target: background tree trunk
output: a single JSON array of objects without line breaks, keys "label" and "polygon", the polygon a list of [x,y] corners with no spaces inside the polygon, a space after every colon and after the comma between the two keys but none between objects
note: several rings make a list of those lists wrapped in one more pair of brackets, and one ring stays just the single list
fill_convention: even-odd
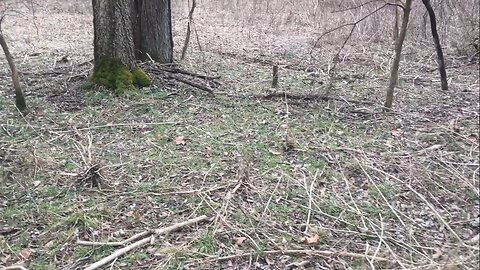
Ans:
[{"label": "background tree trunk", "polygon": [[[399,34],[399,20],[400,22],[399,8],[398,6],[394,6],[394,20],[393,35],[393,39],[395,43],[398,38]],[[398,1],[395,1],[395,4],[398,4]]]},{"label": "background tree trunk", "polygon": [[196,6],[196,0],[192,0],[192,4],[190,8],[188,19],[187,28],[186,34],[183,47],[182,49],[181,56],[180,60],[183,60],[185,58],[187,50],[189,45],[191,33],[191,30],[193,22],[193,16]]},{"label": "background tree trunk", "polygon": [[395,44],[395,57],[391,68],[391,72],[390,76],[389,85],[387,92],[386,100],[384,106],[389,109],[392,107],[393,101],[393,95],[395,87],[397,83],[399,74],[398,73],[401,55],[403,43],[406,35],[412,3],[412,0],[406,0],[404,7],[404,12],[400,34]]},{"label": "background tree trunk", "polygon": [[432,35],[434,41],[435,47],[437,54],[439,70],[441,81],[441,89],[444,90],[448,90],[448,84],[446,71],[444,57],[437,29],[436,18],[435,13],[431,5],[431,4],[430,0],[422,0],[423,3],[426,8],[429,15]]},{"label": "background tree trunk", "polygon": [[172,32],[171,9],[171,0],[133,0],[132,3],[133,7],[132,12],[132,21],[134,37],[135,55],[138,60],[149,60],[148,55],[154,60],[160,63],[169,63],[173,62],[173,43]]},{"label": "background tree trunk", "polygon": [[95,66],[97,66],[102,59],[106,58],[119,60],[123,64],[131,70],[136,67],[133,38],[132,33],[132,27],[130,15],[130,0],[92,0],[93,4],[94,26],[94,50]]},{"label": "background tree trunk", "polygon": [[9,50],[6,42],[3,35],[0,29],[0,44],[3,50],[10,68],[11,72],[11,76],[15,92],[16,106],[20,111],[23,115],[27,112],[27,108],[25,99],[18,77],[18,73],[12,56]]}]

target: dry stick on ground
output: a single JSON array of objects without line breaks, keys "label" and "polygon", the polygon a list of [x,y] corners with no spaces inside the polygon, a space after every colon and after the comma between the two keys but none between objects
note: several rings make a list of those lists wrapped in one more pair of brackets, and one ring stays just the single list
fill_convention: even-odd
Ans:
[{"label": "dry stick on ground", "polygon": [[169,75],[168,78],[174,79],[181,82],[189,85],[212,94],[214,93],[213,89],[210,88],[206,86],[199,84],[198,83],[187,80],[178,76],[173,75]]},{"label": "dry stick on ground", "polygon": [[[380,226],[381,232],[379,235],[378,233],[375,229],[372,223],[370,222],[372,228],[379,239],[381,244],[382,243],[383,243],[395,259],[395,263],[396,262],[403,268],[401,269],[406,269],[406,268],[397,255],[392,249],[388,243],[384,240],[384,226],[383,219],[381,214],[379,214],[380,220]],[[376,254],[374,254],[374,259],[376,256]],[[400,257],[400,258],[404,259],[401,257]]]},{"label": "dry stick on ground", "polygon": [[193,0],[191,8],[189,12],[189,20],[187,24],[187,30],[183,48],[182,49],[181,57],[180,60],[183,60],[186,54],[186,50],[187,51],[190,39],[191,31],[191,25],[193,22],[193,16],[196,5],[196,0]]},{"label": "dry stick on ground", "polygon": [[[152,67],[146,65],[145,70],[151,73],[156,74],[162,76],[167,79],[172,79],[194,87],[207,92],[213,95],[214,90],[206,85],[203,85],[177,75],[175,74],[182,74],[187,75],[208,81],[218,86],[221,84],[213,80],[220,78],[221,77],[210,77],[210,76],[193,73],[183,70],[176,68],[171,69],[166,67]],[[171,74],[164,74],[169,73]]]},{"label": "dry stick on ground", "polygon": [[[108,263],[121,256],[134,249],[154,241],[154,235],[158,235],[167,234],[174,231],[186,226],[201,222],[206,220],[209,218],[204,215],[199,217],[192,219],[167,227],[148,231],[135,235],[131,238],[125,241],[132,239],[134,237],[138,238],[146,235],[150,235],[149,236],[133,243],[129,245],[117,250],[110,255],[85,268],[85,270],[93,270],[98,268]],[[82,242],[83,245],[85,245],[89,242]],[[98,242],[94,242],[94,245],[98,244]]]},{"label": "dry stick on ground", "polygon": [[304,188],[307,194],[308,198],[308,210],[305,229],[303,233],[307,233],[310,225],[310,221],[312,212],[312,206],[314,198],[313,199],[314,187],[317,179],[321,178],[325,170],[325,166],[320,173],[319,175],[319,170],[317,169],[311,182],[309,186],[307,182],[307,178],[304,174],[303,181],[304,179]]},{"label": "dry stick on ground", "polygon": [[2,268],[1,270],[28,270],[28,269],[22,266],[14,265],[15,266],[10,266]]},{"label": "dry stick on ground", "polygon": [[283,92],[274,92],[276,93],[272,93],[264,95],[253,95],[252,97],[267,99],[280,98],[286,98],[294,100],[333,100],[354,103],[367,105],[371,105],[374,103],[370,102],[361,101],[353,100],[349,100],[337,97],[334,97],[328,96],[324,94],[303,94],[305,95],[300,94],[300,95]]},{"label": "dry stick on ground", "polygon": [[[175,125],[183,123],[181,122],[150,122],[148,123],[125,123],[111,124],[95,126],[82,128],[77,128],[74,130],[79,131],[98,129],[106,128],[123,127],[145,126],[158,125]],[[69,133],[73,131],[71,130],[66,130],[62,131],[58,131],[57,133]]]},{"label": "dry stick on ground", "polygon": [[149,231],[145,231],[138,233],[127,239],[123,241],[117,242],[94,242],[78,240],[77,244],[87,246],[123,246],[129,243],[139,239],[147,236],[151,234],[151,232]]},{"label": "dry stick on ground", "polygon": [[180,69],[176,68],[158,68],[162,71],[164,71],[170,73],[177,73],[187,75],[194,77],[201,78],[199,79],[212,80],[219,79],[222,77],[218,76],[213,76],[215,77],[199,74],[195,73]]},{"label": "dry stick on ground", "polygon": [[[390,259],[380,257],[376,257],[369,255],[347,252],[337,252],[329,250],[272,250],[263,252],[264,255],[302,255],[325,256],[336,256],[356,258],[362,258],[366,259],[375,260],[379,262],[391,262]],[[230,260],[237,259],[245,257],[255,256],[255,253],[248,252],[250,253],[245,253],[227,256],[209,259],[204,261],[204,263],[208,263],[220,261]]]},{"label": "dry stick on ground", "polygon": [[226,216],[230,202],[234,195],[237,191],[244,183],[244,181],[248,180],[248,164],[246,164],[244,158],[240,155],[239,159],[236,178],[237,178],[237,183],[234,188],[228,191],[225,196],[223,206],[222,204],[222,209],[219,211],[215,220],[217,221]]}]

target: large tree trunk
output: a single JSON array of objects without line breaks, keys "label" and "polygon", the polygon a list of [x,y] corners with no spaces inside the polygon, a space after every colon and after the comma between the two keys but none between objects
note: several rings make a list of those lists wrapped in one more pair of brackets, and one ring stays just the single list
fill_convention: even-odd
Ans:
[{"label": "large tree trunk", "polygon": [[387,109],[391,109],[393,102],[393,96],[395,87],[397,83],[399,74],[398,73],[400,63],[401,55],[403,44],[406,34],[408,25],[412,2],[412,0],[406,0],[404,7],[404,12],[400,34],[398,38],[395,43],[395,55],[391,70],[389,85],[387,92],[386,100],[384,105]]},{"label": "large tree trunk", "polygon": [[131,90],[135,90],[136,86],[142,87],[150,84],[150,81],[144,72],[137,68],[135,57],[131,17],[131,0],[92,0],[93,5],[94,25],[94,71],[92,77],[93,82],[116,90],[117,94],[123,95]]},{"label": "large tree trunk", "polygon": [[442,90],[448,90],[448,84],[446,71],[444,57],[437,29],[435,12],[434,11],[431,5],[431,4],[430,0],[422,0],[423,3],[426,8],[430,18],[430,22],[432,35],[434,41],[435,47],[437,54],[439,70],[441,81],[441,86]]},{"label": "large tree trunk", "polygon": [[23,115],[27,112],[27,108],[25,99],[20,83],[18,76],[18,74],[15,63],[14,64],[13,58],[10,52],[6,42],[0,29],[0,44],[3,50],[10,68],[11,72],[11,76],[15,92],[16,104],[16,106]]},{"label": "large tree trunk", "polygon": [[173,43],[172,32],[171,9],[171,0],[133,0],[132,21],[134,37],[135,55],[138,60],[148,60],[151,58],[160,63],[169,63],[173,62]]},{"label": "large tree trunk", "polygon": [[131,21],[129,9],[130,7],[130,0],[93,0],[94,30],[94,51],[95,65],[103,58],[106,57],[119,60],[130,69],[132,69],[136,67],[132,34]]}]

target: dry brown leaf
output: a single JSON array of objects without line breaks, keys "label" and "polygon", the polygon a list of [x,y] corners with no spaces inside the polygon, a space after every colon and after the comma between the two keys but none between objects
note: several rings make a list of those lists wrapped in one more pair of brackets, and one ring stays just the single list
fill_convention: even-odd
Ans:
[{"label": "dry brown leaf", "polygon": [[48,242],[44,245],[44,247],[49,249],[50,248],[54,246],[54,241],[52,240]]},{"label": "dry brown leaf", "polygon": [[319,241],[320,238],[318,234],[315,234],[310,237],[306,237],[304,241],[304,243],[308,244],[309,245],[316,245],[320,242]]},{"label": "dry brown leaf", "polygon": [[179,136],[175,138],[175,144],[178,145],[184,145],[186,144],[185,137],[183,136]]},{"label": "dry brown leaf", "polygon": [[23,250],[19,252],[19,254],[23,259],[28,260],[29,260],[33,252],[33,250],[28,248],[27,248],[23,249]]},{"label": "dry brown leaf", "polygon": [[471,134],[466,137],[469,141],[476,143],[479,141],[479,136],[476,134]]},{"label": "dry brown leaf", "polygon": [[239,246],[241,246],[246,239],[246,237],[238,237],[233,240],[235,240],[235,244]]},{"label": "dry brown leaf", "polygon": [[404,131],[403,130],[399,128],[400,129],[395,129],[391,131],[392,136],[395,137],[401,137],[404,133]]}]

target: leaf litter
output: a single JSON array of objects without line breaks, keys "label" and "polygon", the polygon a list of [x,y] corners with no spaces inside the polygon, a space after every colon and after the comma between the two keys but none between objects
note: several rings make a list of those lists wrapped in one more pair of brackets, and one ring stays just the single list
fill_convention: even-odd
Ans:
[{"label": "leaf litter", "polygon": [[[91,70],[91,20],[88,8],[82,13],[68,11],[58,0],[36,12],[39,35],[31,45],[11,39],[19,67],[29,88],[27,92],[34,113],[22,120],[17,116],[8,100],[13,100],[7,80],[0,81],[1,107],[0,170],[2,177],[0,216],[0,254],[3,266],[21,264],[32,269],[67,269],[82,268],[110,254],[110,247],[83,247],[76,244],[79,238],[91,241],[121,241],[143,230],[167,226],[205,213],[213,220],[162,236],[161,240],[120,257],[113,267],[124,269],[158,266],[162,269],[285,269],[295,267],[311,267],[315,269],[415,268],[426,269],[472,269],[478,266],[478,203],[479,191],[478,154],[478,68],[469,64],[448,69],[453,92],[436,92],[436,74],[423,71],[434,66],[430,53],[408,43],[402,78],[406,83],[396,90],[394,114],[383,114],[377,106],[334,101],[299,101],[286,98],[268,100],[253,98],[270,87],[271,71],[269,59],[282,59],[279,85],[291,92],[303,94],[322,90],[324,63],[305,61],[309,45],[273,32],[243,32],[234,24],[227,26],[208,16],[198,16],[199,26],[199,43],[207,45],[201,50],[193,43],[183,67],[221,77],[222,87],[214,99],[189,87],[173,85],[157,75],[152,76],[158,88],[147,89],[136,99],[118,99],[106,92],[82,91],[78,87]],[[346,48],[339,68],[337,95],[345,99],[372,101],[375,105],[385,89],[386,77],[380,68],[391,56],[384,44],[359,44]],[[33,25],[7,22],[3,28],[8,37],[31,37],[35,30]],[[76,179],[95,166],[102,171],[98,177],[108,185],[100,187],[78,185]],[[179,19],[174,31],[177,45],[182,39],[184,19]],[[326,46],[313,54],[312,59],[328,59],[327,51],[334,48]],[[60,33],[54,25],[60,21],[77,34]],[[322,234],[304,234],[313,225],[321,228]],[[275,44],[259,51],[258,44]],[[230,46],[224,46],[224,40],[236,40]],[[1,64],[1,76],[9,74]],[[59,61],[68,55],[68,62]]]}]

